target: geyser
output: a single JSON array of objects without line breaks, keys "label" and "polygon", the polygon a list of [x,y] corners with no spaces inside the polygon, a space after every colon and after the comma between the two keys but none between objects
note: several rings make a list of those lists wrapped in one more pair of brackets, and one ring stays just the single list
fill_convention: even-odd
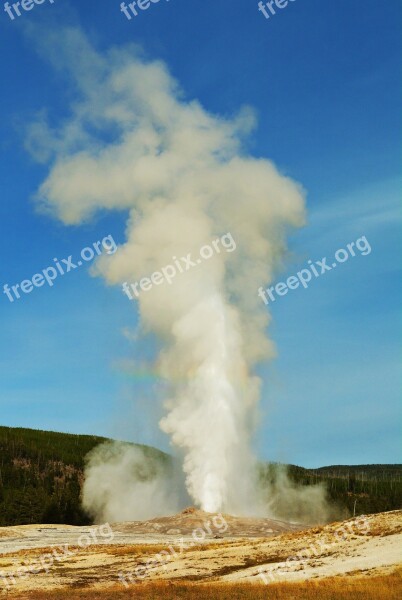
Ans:
[{"label": "geyser", "polygon": [[[99,259],[94,271],[110,285],[120,285],[125,281],[136,281],[170,263],[173,256],[198,255],[200,247],[229,232],[236,244],[235,252],[218,254],[175,279],[172,285],[155,286],[137,299],[143,329],[151,331],[160,339],[159,355],[154,361],[159,372],[170,384],[170,392],[165,402],[165,415],[160,424],[182,456],[187,490],[196,505],[209,512],[223,511],[246,515],[258,511],[254,485],[254,461],[249,443],[257,420],[260,380],[253,374],[256,363],[274,356],[273,344],[266,335],[269,317],[256,292],[263,282],[272,282],[274,270],[284,256],[287,229],[304,224],[304,202],[301,187],[280,173],[270,161],[245,155],[243,140],[256,123],[250,108],[243,109],[231,120],[210,113],[195,100],[187,101],[163,63],[145,61],[131,48],[98,53],[79,31],[65,28],[46,41],[46,54],[72,77],[78,97],[66,121],[55,132],[42,121],[33,124],[28,141],[38,156],[52,159],[51,169],[39,192],[38,201],[66,224],[80,224],[102,209],[127,211],[126,241],[114,255]],[[133,509],[125,509],[124,518],[136,518],[135,498],[127,488],[127,477],[114,478],[114,489],[109,489],[104,497],[117,496]],[[97,463],[97,476],[102,480],[102,467]],[[91,486],[97,486],[90,471]]]}]

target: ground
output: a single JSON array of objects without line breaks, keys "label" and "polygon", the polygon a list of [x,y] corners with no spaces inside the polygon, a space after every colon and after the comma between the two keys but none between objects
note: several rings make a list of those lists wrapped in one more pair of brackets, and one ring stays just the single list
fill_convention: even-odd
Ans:
[{"label": "ground", "polygon": [[[88,598],[170,598],[282,598],[282,591],[288,598],[344,598],[387,598],[402,597],[400,571],[402,540],[402,511],[394,511],[311,528],[269,519],[249,519],[215,515],[188,508],[178,515],[141,522],[95,526],[90,528],[62,526],[29,526],[0,528],[0,584],[4,593],[13,599]],[[338,594],[326,596],[326,590],[335,586]]]}]

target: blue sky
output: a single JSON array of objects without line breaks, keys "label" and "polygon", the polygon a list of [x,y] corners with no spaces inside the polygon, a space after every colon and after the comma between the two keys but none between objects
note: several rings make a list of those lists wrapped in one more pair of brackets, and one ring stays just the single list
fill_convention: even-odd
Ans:
[{"label": "blue sky", "polygon": [[[358,256],[313,282],[307,290],[297,289],[272,304],[273,323],[270,332],[277,345],[278,359],[258,369],[263,378],[262,421],[255,446],[261,457],[306,465],[400,462],[400,322],[397,311],[401,300],[401,236],[400,189],[401,89],[400,66],[402,9],[399,1],[296,0],[268,21],[260,14],[255,0],[172,0],[158,3],[129,22],[119,11],[119,0],[99,1],[57,0],[55,6],[46,3],[12,21],[1,10],[0,31],[3,88],[0,103],[2,201],[0,207],[1,286],[22,281],[52,263],[53,257],[64,258],[108,234],[121,243],[124,239],[124,215],[99,215],[85,226],[68,227],[36,211],[33,196],[46,174],[46,167],[34,163],[24,147],[25,126],[39,110],[46,109],[55,123],[65,116],[71,98],[63,80],[37,52],[25,29],[40,20],[52,31],[66,24],[79,25],[100,49],[131,43],[139,44],[147,57],[163,59],[190,99],[197,98],[208,111],[231,117],[244,104],[257,110],[258,126],[247,146],[252,155],[271,158],[282,171],[302,183],[307,192],[308,224],[290,239],[291,255],[277,281],[296,273],[310,259],[317,261],[365,234],[373,250],[368,256]],[[136,324],[137,314],[118,288],[108,288],[85,267],[59,279],[53,288],[43,287],[12,305],[3,294],[0,300],[0,424],[104,435],[168,447],[168,440],[156,432],[158,383],[152,375],[129,378],[119,366],[123,360],[151,354],[153,341],[129,341],[121,331]]]}]

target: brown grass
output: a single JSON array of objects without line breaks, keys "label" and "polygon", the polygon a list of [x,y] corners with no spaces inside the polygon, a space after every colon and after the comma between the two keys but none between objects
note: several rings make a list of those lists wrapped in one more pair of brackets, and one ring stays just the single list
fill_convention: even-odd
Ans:
[{"label": "brown grass", "polygon": [[[99,552],[103,552],[115,556],[152,556],[158,554],[162,551],[169,551],[169,547],[164,544],[158,545],[142,545],[120,546],[115,545],[107,546],[99,546]],[[216,543],[208,544],[197,544],[191,547],[185,547],[182,551],[179,545],[173,542],[171,545],[178,554],[183,554],[195,551],[200,552],[218,548]],[[219,548],[223,547],[222,543]]]},{"label": "brown grass", "polygon": [[105,590],[57,590],[50,592],[26,592],[22,595],[12,596],[13,600],[127,600],[135,598],[142,600],[212,600],[367,600],[399,600],[402,596],[402,569],[386,576],[346,577],[329,578],[324,580],[295,583],[285,583],[265,585],[239,584],[234,585],[226,584],[190,584],[172,583],[142,584],[134,586],[127,590],[115,587]]},{"label": "brown grass", "polygon": [[[91,554],[106,554],[118,557],[125,556],[130,556],[134,558],[154,556],[158,554],[162,551],[167,551],[170,549],[164,544],[118,545],[97,544],[99,545],[92,545],[88,548],[83,548],[79,546],[68,545],[68,550],[74,553],[75,556],[82,556],[91,552]],[[53,550],[58,550],[59,554],[63,555],[61,546],[47,547],[24,549],[7,553],[1,555],[0,560],[0,564],[3,568],[8,565],[2,564],[2,560],[13,558],[29,560],[39,557],[47,553],[52,554]],[[218,544],[216,542],[196,544],[190,547],[185,547],[182,551],[179,544],[173,541],[171,545],[178,554],[183,554],[195,551],[201,552],[230,546],[235,548],[235,544],[222,542]],[[63,557],[63,561],[68,561],[72,556]],[[10,565],[14,563],[7,563]]]}]

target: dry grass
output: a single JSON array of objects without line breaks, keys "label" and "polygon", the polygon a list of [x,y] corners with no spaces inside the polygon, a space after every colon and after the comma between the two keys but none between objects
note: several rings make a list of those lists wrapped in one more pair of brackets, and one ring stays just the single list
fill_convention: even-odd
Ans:
[{"label": "dry grass", "polygon": [[[217,549],[217,543],[206,543],[190,545],[192,541],[184,541],[185,547],[181,550],[180,544],[173,542],[168,546],[165,544],[160,544],[158,545],[152,544],[121,546],[114,545],[106,546],[99,546],[97,550],[114,556],[151,556],[156,555],[163,551],[169,551],[170,547],[178,553],[176,554],[181,554],[195,551],[199,552]],[[219,548],[229,545],[221,543]]]},{"label": "dry grass", "polygon": [[166,600],[270,600],[399,600],[402,596],[402,569],[390,575],[384,576],[370,576],[351,578],[339,577],[322,580],[297,583],[285,583],[265,585],[240,584],[236,585],[208,584],[143,584],[134,586],[127,590],[114,587],[107,590],[57,590],[50,592],[26,592],[22,595],[12,596],[13,600],[127,600],[135,598],[142,600],[158,600],[162,598]]},{"label": "dry grass", "polygon": [[[75,555],[82,555],[90,550],[91,554],[106,554],[118,557],[125,556],[130,556],[134,558],[154,556],[163,551],[169,550],[169,548],[166,544],[133,544],[129,545],[105,544],[91,545],[89,549],[78,546],[68,545],[68,550]],[[9,558],[30,560],[41,556],[47,553],[52,554],[53,550],[57,550],[62,554],[61,546],[55,546],[25,549],[2,554],[0,557],[0,566],[5,567],[7,564],[2,564],[2,560]],[[228,547],[235,547],[237,544],[221,542],[199,543],[192,545],[191,539],[184,542],[185,546],[182,550],[180,544],[174,541],[170,544],[177,553],[181,554],[195,551],[199,552]],[[69,556],[64,560],[68,560]]]}]

